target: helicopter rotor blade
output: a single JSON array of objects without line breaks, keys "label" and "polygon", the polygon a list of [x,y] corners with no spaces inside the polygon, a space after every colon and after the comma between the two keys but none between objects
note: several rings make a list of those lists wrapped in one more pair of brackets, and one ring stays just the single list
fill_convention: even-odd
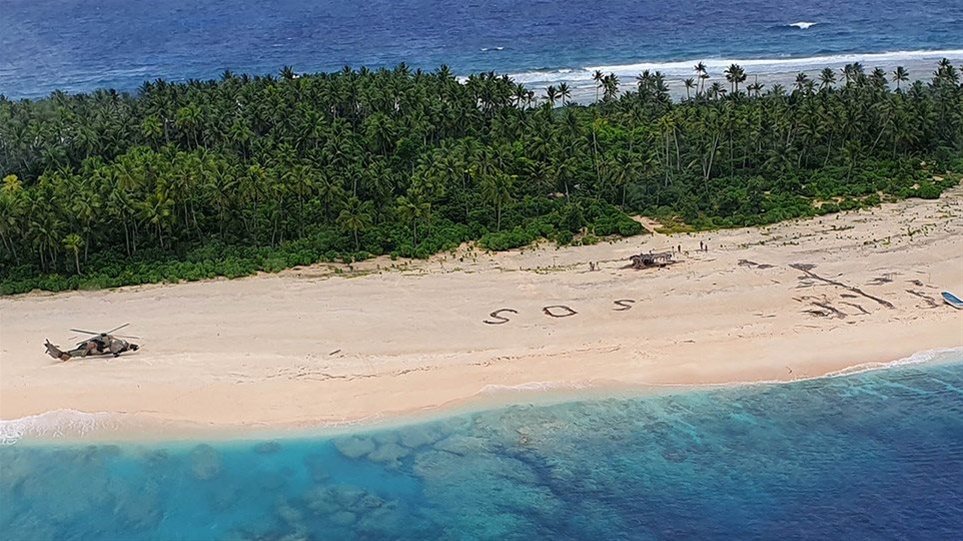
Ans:
[{"label": "helicopter rotor blade", "polygon": [[97,335],[102,334],[99,332],[94,332],[85,330],[75,329],[68,329],[73,332],[77,332],[86,334]]},{"label": "helicopter rotor blade", "polygon": [[140,337],[127,335],[110,335],[117,338],[132,339],[141,339]]},{"label": "helicopter rotor blade", "polygon": [[114,332],[123,328],[124,328],[131,324],[130,323],[126,323],[122,325],[104,333],[105,334],[110,334]]}]

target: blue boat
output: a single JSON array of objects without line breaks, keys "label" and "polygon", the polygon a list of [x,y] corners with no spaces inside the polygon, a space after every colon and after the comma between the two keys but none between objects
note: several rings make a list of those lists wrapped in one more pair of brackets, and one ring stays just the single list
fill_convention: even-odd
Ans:
[{"label": "blue boat", "polygon": [[942,292],[942,296],[946,302],[955,308],[959,309],[963,309],[963,300],[948,292]]}]

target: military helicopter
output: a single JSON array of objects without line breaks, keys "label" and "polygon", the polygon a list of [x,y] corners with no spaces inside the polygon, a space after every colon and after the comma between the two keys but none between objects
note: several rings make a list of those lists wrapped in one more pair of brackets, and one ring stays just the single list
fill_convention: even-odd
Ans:
[{"label": "military helicopter", "polygon": [[137,351],[140,347],[123,339],[128,338],[136,339],[137,337],[118,335],[111,334],[128,326],[129,322],[106,332],[94,332],[77,329],[69,329],[74,332],[89,334],[94,336],[78,343],[74,349],[63,351],[46,340],[45,345],[47,354],[56,359],[66,361],[76,357],[83,358],[89,355],[100,355],[111,354],[117,358],[121,353],[129,351]]}]

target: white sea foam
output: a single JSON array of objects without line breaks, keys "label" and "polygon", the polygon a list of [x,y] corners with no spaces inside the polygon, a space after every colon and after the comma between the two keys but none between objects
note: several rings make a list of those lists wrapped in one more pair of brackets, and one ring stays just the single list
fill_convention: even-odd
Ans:
[{"label": "white sea foam", "polygon": [[61,409],[10,420],[0,420],[0,445],[13,445],[25,437],[50,438],[60,438],[80,436],[99,430],[114,428],[118,425],[119,421],[116,415],[103,412],[92,413],[66,409]]},{"label": "white sea foam", "polygon": [[576,69],[569,68],[536,70],[509,74],[512,79],[522,84],[552,84],[563,81],[576,84],[583,83],[594,86],[593,75],[597,70],[605,74],[613,73],[621,77],[623,83],[634,84],[634,77],[645,70],[662,72],[667,78],[674,79],[694,77],[693,66],[699,62],[704,63],[711,77],[721,78],[725,69],[732,64],[738,64],[752,73],[764,74],[794,73],[799,71],[816,70],[826,67],[840,68],[846,64],[858,62],[870,67],[933,62],[929,71],[935,70],[935,61],[945,58],[955,61],[963,61],[963,49],[933,50],[898,51],[879,53],[857,53],[799,57],[745,59],[735,58],[695,58],[679,61],[656,61],[622,64],[590,66]]},{"label": "white sea foam", "polygon": [[959,360],[963,359],[963,347],[935,349],[918,352],[908,357],[888,362],[881,362],[867,363],[850,367],[840,370],[828,373],[823,377],[834,377],[847,376],[861,373],[929,362],[941,362]]},{"label": "white sea foam", "polygon": [[790,26],[802,29],[807,29],[819,23],[816,22],[801,21],[799,22],[792,23],[788,25]]},{"label": "white sea foam", "polygon": [[541,391],[557,389],[583,389],[589,386],[586,384],[568,383],[549,381],[531,382],[513,385],[509,385],[489,384],[482,388],[479,394],[488,394],[508,392],[518,392]]}]

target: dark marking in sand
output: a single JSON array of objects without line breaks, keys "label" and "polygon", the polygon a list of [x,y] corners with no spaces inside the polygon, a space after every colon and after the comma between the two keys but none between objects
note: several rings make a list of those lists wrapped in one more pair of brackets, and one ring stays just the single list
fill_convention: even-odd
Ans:
[{"label": "dark marking in sand", "polygon": [[886,276],[882,276],[884,277],[879,277],[875,278],[869,282],[869,285],[873,285],[875,286],[882,285],[887,283],[891,283],[893,280]]},{"label": "dark marking in sand", "polygon": [[773,268],[773,265],[767,264],[760,264],[756,262],[749,260],[743,259],[738,260],[738,266],[744,266],[761,270]]},{"label": "dark marking in sand", "polygon": [[846,317],[845,313],[837,309],[827,302],[813,302],[812,304],[819,307],[828,312],[829,313],[825,315],[829,315],[842,319]]},{"label": "dark marking in sand", "polygon": [[329,353],[329,355],[334,355],[341,352],[343,350],[339,349],[337,349]]},{"label": "dark marking in sand", "polygon": [[862,315],[869,315],[869,312],[860,305],[858,304],[849,302],[841,301],[841,303],[850,306],[854,307],[858,309]]},{"label": "dark marking in sand", "polygon": [[867,294],[860,289],[843,283],[838,281],[822,277],[810,271],[816,266],[809,264],[790,264],[790,267],[802,271],[810,278],[821,281],[828,284],[843,288],[849,291],[874,301],[890,309],[895,309],[894,305],[884,299]]},{"label": "dark marking in sand", "polygon": [[620,299],[614,301],[614,305],[615,304],[621,307],[619,308],[613,308],[614,311],[624,311],[628,310],[632,308],[631,304],[635,303],[637,301],[630,299]]},{"label": "dark marking in sand", "polygon": [[910,294],[920,298],[924,300],[927,304],[926,308],[938,308],[942,305],[934,298],[922,292],[907,289],[906,292]]},{"label": "dark marking in sand", "polygon": [[796,289],[805,289],[814,287],[815,284],[813,280],[807,279],[801,277],[798,282]]},{"label": "dark marking in sand", "polygon": [[918,287],[924,287],[924,284],[919,280],[916,279],[908,281],[912,284]]},{"label": "dark marking in sand", "polygon": [[[577,314],[577,312],[569,307],[564,305],[552,305],[550,306],[543,307],[543,312],[547,315],[556,318],[560,318],[569,317]],[[567,311],[567,313],[557,314],[552,309],[559,309]]]},{"label": "dark marking in sand", "polygon": [[860,298],[858,297],[860,296],[847,293],[842,293],[841,296],[843,298],[851,298],[855,299],[856,298]]},{"label": "dark marking in sand", "polygon": [[490,313],[489,316],[498,321],[483,320],[483,323],[491,325],[498,325],[506,323],[510,321],[509,319],[498,314],[505,312],[516,314],[519,313],[515,310],[506,308],[496,310]]}]

